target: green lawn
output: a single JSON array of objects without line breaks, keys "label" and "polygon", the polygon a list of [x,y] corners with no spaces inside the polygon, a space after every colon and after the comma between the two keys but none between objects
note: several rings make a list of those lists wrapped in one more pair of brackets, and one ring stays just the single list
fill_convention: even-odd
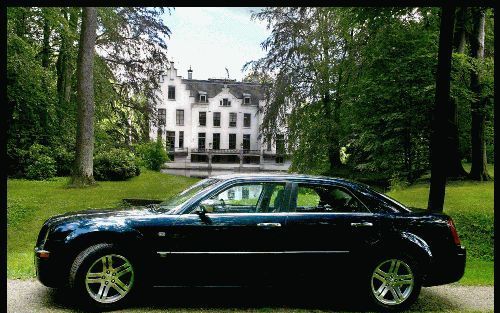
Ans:
[{"label": "green lawn", "polygon": [[99,182],[97,186],[83,189],[66,188],[68,178],[61,177],[50,181],[34,181],[15,179],[8,179],[8,204],[7,219],[8,223],[7,240],[8,257],[7,262],[7,272],[9,278],[25,278],[34,276],[33,257],[33,248],[42,223],[51,216],[67,212],[93,208],[114,208],[119,207],[123,198],[165,199],[194,183],[199,179],[168,175],[144,170],[141,175],[124,182]]},{"label": "green lawn", "polygon": [[[8,179],[8,267],[7,272],[9,278],[25,278],[34,276],[33,259],[33,247],[42,222],[53,215],[90,208],[114,208],[119,207],[123,198],[138,198],[165,199],[197,181],[199,179],[168,175],[145,170],[141,175],[124,182],[99,182],[97,186],[84,189],[66,188],[67,178],[59,178],[49,181],[33,181],[14,179]],[[463,243],[468,248],[468,256],[466,274],[459,284],[472,285],[493,285],[493,182],[459,182],[449,182],[446,192],[445,212],[453,217]],[[407,205],[426,208],[429,184],[421,183],[404,189],[390,192],[387,194]],[[490,174],[494,173],[491,167]]]}]

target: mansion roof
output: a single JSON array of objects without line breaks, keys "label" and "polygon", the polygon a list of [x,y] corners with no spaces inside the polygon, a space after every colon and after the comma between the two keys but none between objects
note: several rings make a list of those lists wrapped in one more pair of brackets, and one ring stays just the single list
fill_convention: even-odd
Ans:
[{"label": "mansion roof", "polygon": [[265,90],[263,85],[258,83],[238,82],[232,80],[214,79],[204,80],[182,79],[182,81],[190,92],[190,96],[197,98],[200,93],[202,94],[206,93],[208,98],[212,98],[221,92],[224,87],[228,88],[230,93],[239,99],[241,99],[249,94],[253,100],[265,100]]}]

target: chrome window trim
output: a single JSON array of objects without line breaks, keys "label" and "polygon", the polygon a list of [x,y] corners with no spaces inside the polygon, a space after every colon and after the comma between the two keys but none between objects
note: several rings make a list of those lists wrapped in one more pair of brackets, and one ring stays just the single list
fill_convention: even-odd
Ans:
[{"label": "chrome window trim", "polygon": [[165,257],[168,255],[223,255],[227,254],[236,255],[259,254],[270,254],[274,255],[279,254],[346,254],[350,251],[338,250],[339,251],[333,250],[328,250],[324,251],[320,250],[305,250],[303,251],[158,251],[157,254],[161,257]]}]

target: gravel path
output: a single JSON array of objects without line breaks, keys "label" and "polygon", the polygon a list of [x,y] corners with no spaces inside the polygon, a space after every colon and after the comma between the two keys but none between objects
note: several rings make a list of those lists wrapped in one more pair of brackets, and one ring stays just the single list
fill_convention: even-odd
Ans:
[{"label": "gravel path", "polygon": [[[258,290],[251,290],[240,288],[154,288],[143,295],[130,309],[115,311],[116,312],[189,312],[243,311],[250,312],[256,311],[287,312],[291,311],[300,312],[310,312],[311,310],[346,311],[356,310],[356,304],[343,302],[344,297],[340,296],[336,298],[336,294],[329,294],[320,296],[307,294],[307,291],[289,292],[284,295],[279,290],[266,288]],[[493,294],[494,286],[462,286],[448,285],[427,288],[423,288],[419,300],[411,307],[411,312],[432,311],[493,311],[494,305]],[[16,313],[33,312],[73,312],[77,311],[68,294],[63,291],[47,288],[36,280],[7,280],[7,311]],[[325,299],[330,303],[324,305]]]}]

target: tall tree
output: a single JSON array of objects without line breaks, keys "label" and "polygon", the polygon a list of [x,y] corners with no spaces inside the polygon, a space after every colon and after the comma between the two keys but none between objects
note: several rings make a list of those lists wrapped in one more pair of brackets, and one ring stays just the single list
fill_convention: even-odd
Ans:
[{"label": "tall tree", "polygon": [[[287,120],[289,115],[304,112],[301,108],[305,106],[318,106],[323,116],[322,121],[329,126],[320,136],[325,136],[327,140],[322,143],[327,145],[319,148],[314,142],[296,141],[289,135],[292,153],[299,149],[308,149],[313,146],[326,155],[331,171],[341,166],[340,153],[340,109],[342,105],[342,88],[347,79],[343,68],[349,55],[347,41],[350,35],[349,29],[340,24],[340,9],[324,8],[316,8],[274,7],[265,9],[253,16],[253,18],[268,22],[268,28],[272,28],[272,33],[261,45],[268,52],[264,58],[247,64],[245,68],[251,67],[254,72],[261,71],[260,77],[272,77],[273,82],[269,85],[268,94],[268,104],[264,109],[265,113],[262,128],[263,135],[267,138],[275,137],[277,131],[283,131],[283,127],[287,122],[300,121],[300,119]],[[295,125],[289,125],[292,130]]]},{"label": "tall tree", "polygon": [[377,177],[377,180],[391,180],[396,184],[415,181],[429,166],[429,151],[430,115],[435,79],[435,66],[438,47],[439,9],[419,8],[383,8],[379,9],[365,8],[354,8],[346,18],[346,23],[354,25],[355,33],[353,40],[356,66],[350,68],[355,74],[349,85],[343,118],[346,135],[347,163],[358,175]]},{"label": "tall tree", "polygon": [[60,45],[59,52],[56,64],[57,72],[57,82],[58,104],[58,108],[59,122],[61,122],[64,108],[67,108],[71,95],[72,79],[74,68],[75,53],[74,50],[74,37],[76,37],[78,17],[79,15],[76,8],[71,8],[63,7],[61,10],[61,14],[64,19],[64,24],[60,36]]},{"label": "tall tree", "polygon": [[441,15],[438,60],[436,83],[435,104],[431,124],[431,141],[430,148],[431,170],[431,178],[428,205],[429,210],[435,212],[442,212],[444,203],[446,179],[446,164],[448,157],[448,151],[442,149],[446,146],[448,131],[447,123],[449,114],[450,85],[451,63],[453,44],[453,28],[455,16],[455,7],[451,6],[444,6],[441,11]]},{"label": "tall tree", "polygon": [[72,177],[71,184],[77,186],[92,184],[94,183],[93,172],[94,128],[94,112],[95,108],[94,101],[94,82],[93,78],[94,58],[94,52],[96,40],[97,18],[97,9],[94,7],[84,7],[83,10],[77,66],[77,96],[78,108],[77,127],[76,150],[75,165]]},{"label": "tall tree", "polygon": [[486,99],[482,96],[481,73],[481,64],[484,58],[485,26],[485,8],[472,8],[473,25],[470,40],[471,52],[471,56],[474,60],[473,69],[471,72],[471,91],[476,95],[471,105],[471,138],[472,164],[469,176],[472,180],[485,181],[492,179],[487,171],[487,161],[485,135]]},{"label": "tall tree", "polygon": [[[457,99],[450,97],[449,122],[450,129],[449,144],[449,159],[447,163],[447,176],[450,178],[462,178],[467,176],[467,173],[463,167],[462,162],[462,158],[460,153],[458,115],[458,108]],[[456,53],[464,54],[466,43],[466,18],[467,8],[461,7],[457,9],[457,18],[456,18],[453,42],[453,47]]]}]

